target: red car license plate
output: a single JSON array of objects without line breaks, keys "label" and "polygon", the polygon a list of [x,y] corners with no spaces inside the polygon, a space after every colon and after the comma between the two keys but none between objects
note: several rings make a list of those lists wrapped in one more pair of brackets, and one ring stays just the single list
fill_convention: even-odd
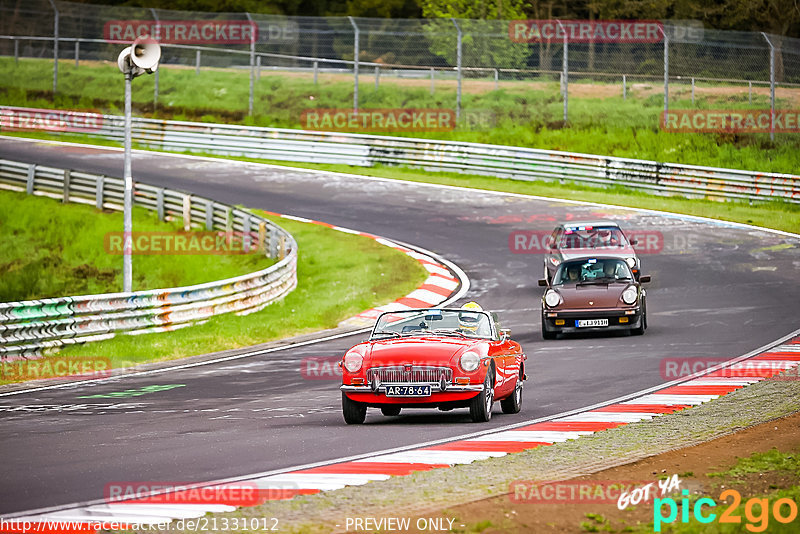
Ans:
[{"label": "red car license plate", "polygon": [[425,397],[431,395],[431,385],[387,385],[385,391],[387,397]]}]

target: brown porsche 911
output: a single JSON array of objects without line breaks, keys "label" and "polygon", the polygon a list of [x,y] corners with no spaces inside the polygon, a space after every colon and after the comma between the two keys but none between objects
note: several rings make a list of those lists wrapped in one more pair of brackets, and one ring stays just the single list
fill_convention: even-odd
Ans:
[{"label": "brown porsche 911", "polygon": [[626,261],[615,257],[596,256],[573,259],[561,263],[551,280],[539,279],[539,286],[547,287],[542,298],[542,335],[544,339],[554,339],[558,334],[587,331],[599,332],[619,330],[628,330],[635,335],[642,335],[647,327],[646,308],[646,292],[641,284],[649,282],[651,276],[640,276],[638,282]]}]

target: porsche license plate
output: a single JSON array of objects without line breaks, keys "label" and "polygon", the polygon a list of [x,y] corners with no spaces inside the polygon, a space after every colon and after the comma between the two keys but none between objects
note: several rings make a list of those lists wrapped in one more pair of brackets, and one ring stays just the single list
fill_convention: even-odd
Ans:
[{"label": "porsche license plate", "polygon": [[387,397],[426,397],[431,395],[431,385],[387,385],[385,391]]},{"label": "porsche license plate", "polygon": [[609,323],[609,319],[589,319],[585,320],[575,320],[575,326],[580,328],[581,327],[606,327]]}]

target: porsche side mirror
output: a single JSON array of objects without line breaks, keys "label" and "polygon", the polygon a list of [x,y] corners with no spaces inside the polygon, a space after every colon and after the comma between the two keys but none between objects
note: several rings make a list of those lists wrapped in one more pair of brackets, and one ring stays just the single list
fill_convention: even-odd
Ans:
[{"label": "porsche side mirror", "polygon": [[647,283],[651,281],[651,276],[649,275],[643,275],[639,277],[639,282],[642,283]]},{"label": "porsche side mirror", "polygon": [[538,282],[538,286],[543,287],[547,287],[547,280],[545,279],[539,279]]},{"label": "porsche side mirror", "polygon": [[509,339],[511,336],[511,329],[505,328],[504,328],[500,330],[502,340]]}]

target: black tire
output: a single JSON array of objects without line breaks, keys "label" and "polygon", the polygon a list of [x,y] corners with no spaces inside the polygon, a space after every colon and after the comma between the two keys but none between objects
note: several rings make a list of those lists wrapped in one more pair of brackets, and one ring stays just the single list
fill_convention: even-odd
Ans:
[{"label": "black tire", "polygon": [[367,408],[365,404],[349,399],[344,392],[342,394],[342,407],[344,419],[347,424],[361,424],[365,421]]},{"label": "black tire", "polygon": [[556,339],[557,333],[549,329],[546,319],[542,316],[541,327],[542,336],[544,340],[551,340]]},{"label": "black tire", "polygon": [[397,406],[383,406],[385,407],[381,407],[381,411],[384,416],[398,416],[401,412],[401,407]]},{"label": "black tire", "polygon": [[646,308],[646,303],[643,303],[642,310],[642,314],[639,326],[631,329],[631,335],[643,335],[647,327]]},{"label": "black tire", "polygon": [[490,366],[487,370],[487,374],[484,383],[484,388],[479,395],[473,398],[470,403],[470,414],[472,421],[477,423],[482,422],[488,422],[491,418],[491,411],[494,399],[493,382],[492,376],[495,370]]},{"label": "black tire", "polygon": [[523,384],[521,376],[518,376],[514,392],[508,397],[500,402],[503,414],[515,414],[520,412],[522,404],[523,392]]}]

